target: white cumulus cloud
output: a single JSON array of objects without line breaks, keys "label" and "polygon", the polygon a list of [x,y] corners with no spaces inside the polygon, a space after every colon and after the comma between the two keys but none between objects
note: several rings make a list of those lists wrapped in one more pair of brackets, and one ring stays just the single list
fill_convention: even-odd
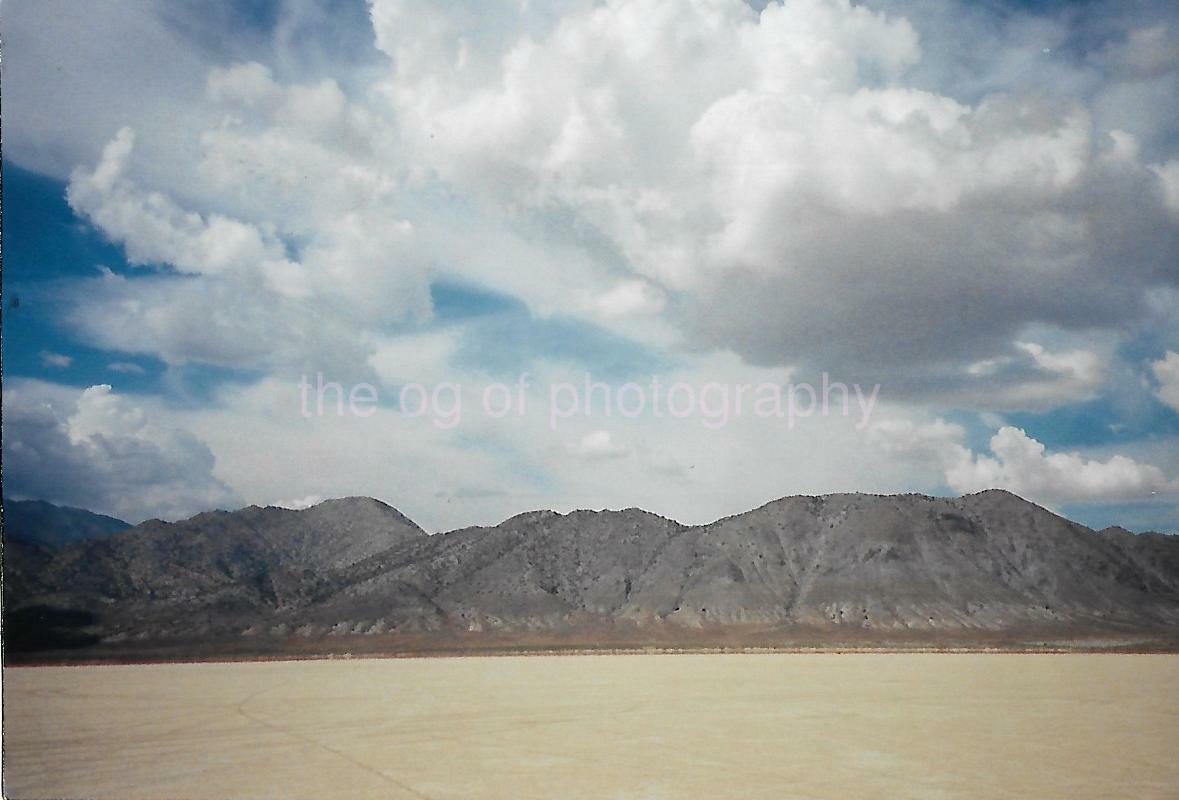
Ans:
[{"label": "white cumulus cloud", "polygon": [[598,430],[589,433],[569,445],[567,449],[570,454],[588,460],[611,460],[625,457],[631,453],[631,448],[624,444],[615,441],[610,431],[606,430]]},{"label": "white cumulus cloud", "polygon": [[[962,98],[910,83],[928,53],[909,20],[838,0],[785,0],[757,13],[737,0],[685,4],[668,0],[574,4],[549,18],[509,7],[460,6],[453,13],[421,2],[374,0],[376,39],[398,66],[381,88],[417,169],[491,205],[546,214],[550,208],[570,209],[605,236],[635,274],[681,301],[667,306],[697,344],[731,347],[757,363],[858,366],[900,386],[920,374],[962,374],[942,366],[997,356],[1030,324],[1090,329],[1133,317],[1151,281],[1174,282],[1176,229],[1156,191],[1156,178],[1123,132],[1102,130],[1082,96],[991,91],[978,98]],[[603,298],[604,308],[630,305],[626,291]],[[1050,77],[1068,86],[1075,76],[1062,66]]]},{"label": "white cumulus cloud", "polygon": [[5,424],[5,489],[10,496],[35,498],[89,509],[137,522],[149,516],[174,519],[212,508],[238,506],[239,496],[213,475],[214,457],[206,444],[185,430],[156,422],[144,407],[117,393],[108,385],[94,385],[80,392],[34,381],[6,381],[3,400]]},{"label": "white cumulus cloud", "polygon": [[[589,353],[572,371],[628,362],[637,349],[699,381],[815,380],[823,373],[867,387],[879,383],[886,412],[1049,410],[1117,391],[1114,378],[1129,371],[1118,345],[1139,334],[1169,335],[1179,285],[1175,97],[1179,82],[1169,5],[1147,2],[1132,16],[1113,3],[998,14],[991,5],[910,0],[783,0],[758,11],[742,0],[369,1],[370,60],[276,58],[320,30],[223,31],[222,41],[188,39],[185,26],[217,15],[120,1],[104,14],[48,0],[49,6],[15,3],[6,20],[6,85],[15,100],[4,129],[19,165],[70,177],[68,198],[78,218],[121,247],[134,268],[61,283],[60,320],[91,347],[108,351],[113,373],[139,355],[177,366],[197,363],[253,371],[257,387],[295,388],[301,374],[343,382],[474,381],[500,357],[543,378],[534,338],[559,351],[576,337]],[[470,404],[461,436],[417,431],[412,461],[401,454],[408,437],[345,419],[351,437],[278,418],[222,400],[220,408],[188,411],[235,487],[253,499],[390,491],[415,498],[448,497],[447,482],[499,491],[464,501],[486,513],[610,498],[704,518],[786,492],[922,486],[927,471],[956,488],[998,481],[1049,500],[1162,490],[1148,464],[1050,451],[1006,428],[985,453],[971,452],[959,427],[912,430],[905,471],[865,454],[858,434],[829,427],[770,433],[745,419],[712,436],[686,436],[668,420],[579,421],[559,434],[476,425]],[[165,442],[153,407],[116,398],[59,396],[41,439],[67,475],[90,467],[97,438],[143,447],[151,465],[188,453],[194,486],[212,488],[197,447]],[[333,21],[325,2],[299,0],[277,16]],[[1171,354],[1151,368],[1160,399],[1173,405]],[[520,323],[479,326],[499,313],[463,299],[488,296]],[[309,473],[302,454],[334,455],[330,477]],[[470,512],[439,504],[423,513],[470,523]],[[95,478],[107,506],[114,477]],[[444,316],[432,305],[455,286]]]},{"label": "white cumulus cloud", "polygon": [[954,492],[967,493],[994,488],[1007,489],[1026,498],[1052,506],[1070,503],[1092,503],[1139,500],[1157,495],[1179,493],[1179,479],[1170,478],[1159,468],[1122,455],[1114,455],[1106,459],[1090,458],[1078,452],[1052,452],[1021,429],[1004,425],[990,439],[987,453],[976,453],[962,443],[965,433],[963,427],[938,421],[922,424],[906,421],[877,424],[873,429],[876,445],[896,455],[935,461],[941,464],[945,482]]},{"label": "white cumulus cloud", "polygon": [[1151,367],[1153,374],[1159,385],[1155,393],[1161,401],[1179,412],[1179,353],[1168,351],[1163,359],[1151,363]]}]

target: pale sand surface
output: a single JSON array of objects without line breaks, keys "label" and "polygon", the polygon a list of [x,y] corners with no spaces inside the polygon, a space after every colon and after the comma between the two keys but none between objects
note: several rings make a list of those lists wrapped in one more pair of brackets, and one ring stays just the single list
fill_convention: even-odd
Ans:
[{"label": "pale sand surface", "polygon": [[242,798],[840,798],[1174,798],[1179,796],[1179,656],[1117,655],[976,655],[830,654],[452,658],[9,669],[5,671],[6,785],[8,797]]}]

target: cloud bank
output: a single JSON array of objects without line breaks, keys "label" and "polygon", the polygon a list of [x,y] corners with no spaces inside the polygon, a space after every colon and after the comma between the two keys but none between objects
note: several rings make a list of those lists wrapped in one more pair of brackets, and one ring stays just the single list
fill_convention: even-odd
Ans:
[{"label": "cloud bank", "polygon": [[989,453],[975,453],[962,443],[965,433],[962,427],[939,420],[925,425],[895,422],[880,425],[873,431],[877,445],[896,455],[936,460],[942,465],[946,484],[955,492],[968,493],[993,488],[1005,488],[1034,501],[1056,508],[1069,503],[1120,502],[1147,499],[1161,493],[1167,495],[1179,492],[1179,479],[1169,479],[1160,468],[1118,454],[1105,460],[1088,458],[1077,452],[1049,453],[1045,446],[1020,429],[1010,426],[1001,427],[988,441]]},{"label": "cloud bank", "polygon": [[48,384],[6,381],[4,400],[5,493],[10,498],[34,498],[88,509],[137,522],[149,517],[175,519],[213,508],[232,508],[240,504],[241,498],[213,474],[214,457],[208,446],[187,431],[155,422],[150,414],[132,400],[115,394],[109,385],[94,385],[78,393]]},{"label": "cloud bank", "polygon": [[[1176,492],[1167,464],[1043,444],[1061,414],[1094,414],[1101,429],[1133,424],[1164,441],[1174,436],[1179,332],[1179,124],[1170,99],[1179,94],[1178,18],[1168,3],[1140,2],[1040,10],[918,0],[783,0],[759,10],[740,0],[568,0],[547,4],[370,0],[366,15],[331,15],[327,3],[279,3],[272,28],[204,13],[203,26],[155,3],[34,25],[18,1],[5,24],[17,66],[7,76],[20,109],[43,103],[44,117],[21,111],[6,126],[16,161],[65,177],[72,212],[120,248],[127,263],[60,287],[60,323],[80,342],[108,353],[112,382],[135,375],[130,356],[161,361],[169,371],[208,367],[247,373],[260,394],[310,375],[395,388],[409,381],[483,383],[533,371],[538,382],[583,373],[673,372],[693,384],[816,381],[824,371],[864,386],[882,384],[880,412],[902,427],[941,417],[956,419],[954,430],[909,431],[929,462],[882,480],[866,440],[826,428],[790,439],[737,429],[718,437],[629,421],[555,433],[482,429],[413,440],[414,453],[465,454],[495,479],[465,474],[455,490],[481,512],[607,496],[647,504],[607,485],[621,470],[672,513],[686,486],[714,485],[688,502],[692,515],[726,514],[758,500],[740,462],[781,470],[756,483],[767,496],[795,491],[945,486],[961,492],[998,484],[1050,503],[1123,500]],[[281,428],[260,427],[256,409],[218,402],[198,416],[175,413],[170,424],[200,427],[233,489],[260,501],[331,493],[283,465],[265,476],[239,442],[280,444]],[[398,480],[397,491],[442,498],[425,475],[447,476],[441,463]],[[45,364],[66,376],[73,356],[55,343]],[[78,66],[95,47],[110,55],[109,70]],[[145,43],[141,54],[109,45],[132,33]],[[291,437],[322,454],[326,440],[302,431]],[[77,461],[89,444],[51,447]],[[375,467],[381,454],[341,455]],[[387,439],[355,434],[357,450]],[[170,448],[192,464],[198,447]],[[454,520],[450,507],[418,512]],[[61,97],[87,100],[76,113]]]}]

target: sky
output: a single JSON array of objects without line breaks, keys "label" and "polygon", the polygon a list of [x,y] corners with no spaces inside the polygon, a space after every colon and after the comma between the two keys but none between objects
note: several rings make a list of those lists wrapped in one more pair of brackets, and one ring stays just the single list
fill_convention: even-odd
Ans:
[{"label": "sky", "polygon": [[225,2],[6,0],[3,6],[3,485],[6,498],[40,498],[137,521],[253,504],[303,507],[329,497],[367,494],[392,504],[431,531],[498,522],[522,510],[641,507],[691,524],[712,521],[786,495],[857,491],[951,495],[1002,487],[1088,525],[1177,531],[1179,519],[1179,10],[1170,1],[840,0],[589,0],[475,2],[276,0]]}]

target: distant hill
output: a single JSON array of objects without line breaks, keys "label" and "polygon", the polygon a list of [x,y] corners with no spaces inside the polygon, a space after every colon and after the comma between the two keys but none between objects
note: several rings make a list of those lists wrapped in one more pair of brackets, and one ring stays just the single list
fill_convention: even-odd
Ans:
[{"label": "distant hill", "polygon": [[687,526],[641,510],[524,513],[493,527],[468,528],[430,536],[394,509],[366,497],[330,501],[302,511],[258,507],[202,514],[179,523],[151,521],[115,535],[71,544],[51,553],[17,552],[5,589],[9,607],[93,612],[84,630],[109,650],[159,647],[174,653],[330,651],[478,647],[489,642],[560,643],[565,646],[655,642],[666,645],[818,643],[1014,645],[1056,640],[1129,642],[1179,639],[1179,537],[1108,530],[1098,533],[1006,492],[989,491],[957,498],[850,494],[786,498],[704,526]]},{"label": "distant hill", "polygon": [[3,502],[3,532],[6,540],[17,540],[50,548],[57,548],[70,543],[104,536],[131,528],[130,524],[121,520],[82,509],[56,505],[37,500]]}]

